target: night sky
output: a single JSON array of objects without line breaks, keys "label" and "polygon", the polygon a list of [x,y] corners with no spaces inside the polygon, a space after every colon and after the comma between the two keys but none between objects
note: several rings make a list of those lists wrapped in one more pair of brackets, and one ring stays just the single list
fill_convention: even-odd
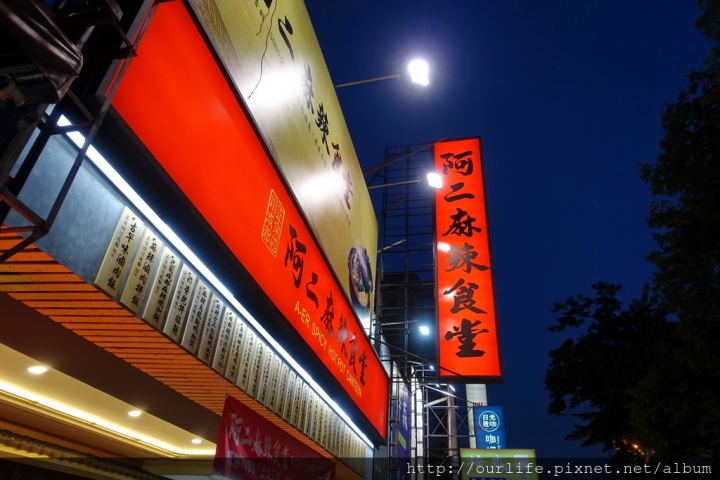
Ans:
[{"label": "night sky", "polygon": [[674,101],[692,69],[701,67],[710,45],[693,26],[699,12],[693,0],[465,0],[450,2],[435,0],[305,0],[333,81],[339,83],[398,73],[412,57],[423,57],[431,63],[431,85],[424,88],[397,79],[338,89],[338,96],[363,169],[382,163],[385,147],[475,136],[482,138],[498,321],[501,338],[505,384],[488,388],[489,404],[504,407],[508,448],[535,448],[539,457],[599,456],[599,447],[581,449],[578,442],[563,441],[573,420],[546,415],[549,398],[542,382],[549,362],[548,351],[559,346],[565,336],[546,331],[555,321],[551,305],[577,293],[592,294],[590,284],[603,280],[624,285],[621,297],[626,301],[639,294],[653,272],[644,255],[655,246],[645,222],[651,198],[647,187],[639,178],[640,164],[656,160],[662,135],[661,118],[665,103]]}]

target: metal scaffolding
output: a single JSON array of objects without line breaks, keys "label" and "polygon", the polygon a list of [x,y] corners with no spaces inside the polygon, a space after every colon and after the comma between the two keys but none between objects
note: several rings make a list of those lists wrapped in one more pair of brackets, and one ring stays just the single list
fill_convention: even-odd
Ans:
[{"label": "metal scaffolding", "polygon": [[[397,392],[399,383],[409,384],[412,407],[409,471],[416,472],[409,478],[423,478],[427,466],[444,467],[441,478],[455,478],[459,464],[459,448],[469,446],[471,411],[466,399],[464,385],[452,386],[441,383],[437,376],[436,288],[435,283],[434,190],[426,183],[426,174],[435,170],[431,145],[410,145],[386,148],[384,162],[368,172],[368,184],[376,206],[379,230],[379,247],[377,259],[377,292],[375,310],[375,335],[388,345],[381,359],[395,364],[397,368],[393,370],[393,392]],[[391,474],[400,467],[395,439],[390,440],[390,462],[391,478],[401,478]],[[420,325],[429,328],[429,335],[423,335],[420,331]]]},{"label": "metal scaffolding", "polygon": [[[5,105],[0,125],[7,126],[14,123],[11,135],[4,136],[0,142],[0,233],[20,233],[26,238],[0,255],[0,263],[26,248],[49,232],[108,110],[121,79],[135,53],[139,42],[156,6],[151,0],[141,2],[151,10],[138,25],[123,21],[123,12],[114,0],[89,0],[79,5],[65,0],[61,0],[48,12],[39,8],[37,15],[51,27],[48,40],[72,42],[70,46],[82,52],[79,63],[83,66],[77,78],[68,80],[69,87],[52,98],[38,97],[37,102]],[[21,192],[51,137],[71,132],[81,132],[85,140],[68,172],[52,205],[44,215],[31,207],[22,198]],[[43,60],[53,65],[53,59],[46,54],[30,59],[15,45],[22,40],[21,36],[2,37],[0,44],[4,47],[3,56],[8,65],[0,73],[7,82],[20,89],[25,81],[37,90],[35,82],[41,85],[48,82],[43,70]],[[95,108],[88,108],[84,96],[89,97],[99,89],[97,76],[112,64],[116,68],[110,82],[105,87],[104,95]],[[3,226],[7,216],[13,210],[25,220],[23,225],[13,227]],[[64,114],[77,120],[71,125],[59,125],[59,120]],[[33,70],[35,64],[39,65],[40,71]],[[130,40],[131,29],[135,37]],[[29,21],[39,21],[31,16]]]}]

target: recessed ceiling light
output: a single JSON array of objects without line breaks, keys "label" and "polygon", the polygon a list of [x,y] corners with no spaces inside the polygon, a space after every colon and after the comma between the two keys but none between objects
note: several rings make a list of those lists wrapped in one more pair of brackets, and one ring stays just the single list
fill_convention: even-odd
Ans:
[{"label": "recessed ceiling light", "polygon": [[203,441],[202,440],[198,438],[195,438],[190,441],[194,444],[199,444]]},{"label": "recessed ceiling light", "polygon": [[34,366],[28,368],[28,371],[33,374],[37,374],[37,375],[45,373],[48,369],[46,367],[42,366]]},{"label": "recessed ceiling light", "polygon": [[128,415],[132,417],[138,417],[140,416],[142,412],[138,410],[135,410],[128,412]]}]

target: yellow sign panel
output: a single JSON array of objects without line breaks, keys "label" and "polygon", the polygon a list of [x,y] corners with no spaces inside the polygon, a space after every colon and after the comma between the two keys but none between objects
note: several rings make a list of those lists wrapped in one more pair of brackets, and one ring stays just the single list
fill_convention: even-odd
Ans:
[{"label": "yellow sign panel", "polygon": [[[301,0],[260,0],[250,1],[222,0],[189,0],[256,123],[264,141],[296,198],[324,252],[364,326],[368,328],[371,309],[377,239],[377,224],[362,172],[331,80],[305,6]],[[280,254],[284,255],[284,246],[280,245]],[[268,242],[269,249],[277,248]]]}]

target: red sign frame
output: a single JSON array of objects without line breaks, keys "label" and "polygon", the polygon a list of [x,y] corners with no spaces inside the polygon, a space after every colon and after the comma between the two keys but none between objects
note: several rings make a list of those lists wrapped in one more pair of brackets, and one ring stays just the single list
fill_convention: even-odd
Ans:
[{"label": "red sign frame", "polygon": [[443,178],[443,186],[435,193],[436,277],[438,324],[438,353],[439,375],[464,383],[480,381],[498,384],[502,379],[492,276],[480,138],[437,142],[434,146],[435,171]]},{"label": "red sign frame", "polygon": [[167,2],[160,4],[112,102],[114,106],[173,180],[194,205],[336,379],[383,439],[387,436],[389,378],[299,209],[242,107],[182,2]]}]

